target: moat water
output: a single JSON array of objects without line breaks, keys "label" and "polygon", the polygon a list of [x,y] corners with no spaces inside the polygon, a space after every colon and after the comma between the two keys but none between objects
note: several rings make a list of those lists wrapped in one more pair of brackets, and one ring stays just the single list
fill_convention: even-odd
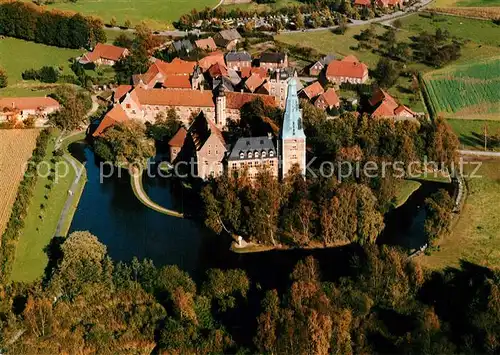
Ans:
[{"label": "moat water", "polygon": [[[149,258],[157,265],[174,264],[187,271],[194,277],[202,276],[209,268],[217,267],[222,269],[238,267],[245,269],[251,278],[261,283],[263,287],[278,287],[280,283],[287,282],[288,276],[296,262],[308,255],[313,255],[322,264],[322,268],[333,277],[347,275],[352,264],[359,252],[359,247],[355,246],[328,249],[275,251],[251,254],[236,254],[229,251],[230,239],[215,235],[209,231],[198,221],[191,219],[182,219],[161,214],[145,206],[137,199],[132,190],[127,172],[123,170],[101,181],[100,166],[90,147],[81,141],[70,145],[71,154],[86,165],[88,179],[69,231],[87,230],[98,237],[107,247],[108,253],[115,261],[129,261],[135,256],[140,259]],[[425,243],[422,232],[425,213],[423,206],[425,198],[440,188],[450,188],[451,184],[425,183],[415,192],[403,206],[389,213],[386,217],[386,229],[379,241],[384,243],[398,245],[408,248],[417,248]],[[163,206],[185,212],[195,200],[184,194],[182,189],[172,187],[172,180],[160,177],[150,178],[145,176],[143,180],[144,190],[153,201]]]}]

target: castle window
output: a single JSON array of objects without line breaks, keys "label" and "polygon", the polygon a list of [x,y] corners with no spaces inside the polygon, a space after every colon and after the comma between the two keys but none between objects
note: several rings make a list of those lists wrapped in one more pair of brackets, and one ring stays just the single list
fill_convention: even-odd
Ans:
[{"label": "castle window", "polygon": [[274,160],[270,160],[270,165],[273,166],[274,166]]},{"label": "castle window", "polygon": [[240,152],[240,156],[239,154],[240,158],[240,159],[244,159],[245,155],[244,152]]},{"label": "castle window", "polygon": [[253,165],[251,161],[249,163],[248,161],[248,166],[250,169]]},{"label": "castle window", "polygon": [[266,158],[267,154],[266,151],[262,151],[262,158]]},{"label": "castle window", "polygon": [[256,151],[255,154],[255,158],[259,158],[259,152]]},{"label": "castle window", "polygon": [[236,163],[232,163],[232,168],[235,169],[236,169],[237,165]]},{"label": "castle window", "polygon": [[272,150],[269,151],[269,156],[272,157],[274,157],[274,151]]},{"label": "castle window", "polygon": [[252,158],[253,156],[253,154],[250,150],[247,154],[248,159],[249,158]]}]

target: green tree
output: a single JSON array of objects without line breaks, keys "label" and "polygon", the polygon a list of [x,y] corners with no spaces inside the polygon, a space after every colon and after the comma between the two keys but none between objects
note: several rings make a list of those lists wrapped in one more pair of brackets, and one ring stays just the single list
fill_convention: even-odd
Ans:
[{"label": "green tree", "polygon": [[396,62],[386,58],[381,58],[378,63],[373,73],[373,76],[377,81],[380,87],[387,89],[393,86],[397,81],[400,75],[402,69],[400,64]]},{"label": "green tree", "polygon": [[162,112],[157,115],[155,119],[155,123],[147,127],[147,135],[158,141],[167,143],[169,141],[182,125],[181,121],[174,108],[170,108],[166,115]]},{"label": "green tree", "polygon": [[50,124],[63,130],[73,130],[79,128],[85,121],[85,116],[87,111],[92,103],[88,94],[82,91],[78,91],[72,86],[65,86],[57,88],[53,95],[56,100],[62,104],[62,108],[60,110],[50,114],[48,118]]}]

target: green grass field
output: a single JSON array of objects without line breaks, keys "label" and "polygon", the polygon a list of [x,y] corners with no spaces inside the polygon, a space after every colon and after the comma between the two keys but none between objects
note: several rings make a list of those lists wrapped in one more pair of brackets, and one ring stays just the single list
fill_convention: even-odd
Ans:
[{"label": "green grass field", "polygon": [[[48,177],[38,177],[34,194],[30,203],[25,221],[25,226],[22,231],[16,250],[16,254],[11,277],[12,281],[31,281],[43,275],[44,270],[48,260],[44,248],[54,236],[60,215],[67,197],[68,191],[75,176],[74,170],[69,165],[68,174],[64,177],[59,177],[57,183],[55,180],[53,186],[50,190],[46,187],[50,182]],[[48,147],[45,161],[49,162],[53,158],[52,154],[57,136],[54,135]],[[46,170],[40,168],[40,172],[44,173]],[[46,205],[42,210],[41,206],[42,204]]]},{"label": "green grass field", "polygon": [[[500,135],[500,121],[469,120],[457,119],[447,119],[448,122],[457,135],[460,141],[460,145],[461,149],[471,149],[484,150],[484,131],[486,125],[486,131],[488,135]],[[487,150],[500,150],[499,148],[493,147],[487,145]]]},{"label": "green grass field", "polygon": [[412,180],[399,180],[401,181],[397,181],[397,185],[396,190],[397,188],[396,200],[394,204],[395,209],[396,208],[402,206],[414,192],[420,188],[421,184],[420,182]]},{"label": "green grass field", "polygon": [[262,4],[258,4],[254,2],[241,4],[231,4],[223,5],[225,10],[239,9],[243,11],[256,11],[260,12],[265,11],[269,11],[289,6],[300,5],[300,2],[296,0],[276,0],[276,3]]},{"label": "green grass field", "polygon": [[475,61],[468,64],[456,65],[429,73],[424,76],[425,85],[429,95],[435,112],[447,118],[478,119],[500,119],[500,58],[483,61]]},{"label": "green grass field", "polygon": [[500,0],[437,0],[431,5],[434,7],[489,7],[500,6]]},{"label": "green grass field", "polygon": [[200,10],[206,7],[213,7],[218,4],[218,0],[195,0],[191,1],[181,0],[170,0],[166,1],[158,0],[79,0],[75,2],[67,1],[59,1],[47,7],[54,8],[62,10],[79,12],[85,15],[90,15],[100,17],[108,24],[113,16],[117,21],[118,25],[124,25],[125,21],[129,20],[134,25],[144,21],[151,27],[157,29],[165,29],[171,27],[171,23],[179,19],[181,15],[188,13],[194,8]]},{"label": "green grass field", "polygon": [[[433,252],[430,256],[419,256],[418,258],[425,266],[435,269],[450,266],[458,266],[460,258],[462,259],[497,269],[500,267],[500,218],[498,218],[498,202],[500,198],[500,160],[482,161],[482,165],[477,173],[482,177],[468,179],[469,194],[459,218],[451,234],[439,242],[440,251]],[[471,173],[474,167],[467,164],[464,169],[465,173]]]}]

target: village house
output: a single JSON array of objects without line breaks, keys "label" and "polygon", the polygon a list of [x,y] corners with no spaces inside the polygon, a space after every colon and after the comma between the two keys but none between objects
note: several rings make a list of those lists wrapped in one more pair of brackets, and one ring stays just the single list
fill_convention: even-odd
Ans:
[{"label": "village house", "polygon": [[162,87],[167,88],[177,88],[188,89],[198,86],[191,80],[197,66],[196,62],[189,61],[185,61],[179,58],[174,58],[170,63],[157,59],[154,62],[148,69],[146,73],[133,76],[132,80],[135,85],[141,84],[148,88]]},{"label": "village house", "polygon": [[319,76],[324,69],[326,67],[336,58],[332,55],[327,55],[314,63],[309,69],[309,75],[312,76]]},{"label": "village house", "polygon": [[340,102],[339,98],[337,94],[333,88],[329,88],[323,93],[318,96],[314,103],[315,106],[320,109],[325,110],[330,110],[334,108],[339,108],[340,106]]},{"label": "village house", "polygon": [[235,70],[240,71],[244,68],[250,68],[252,63],[252,59],[250,54],[248,52],[244,51],[239,51],[241,52],[231,52],[227,53],[225,58],[227,67]]},{"label": "village house", "polygon": [[12,121],[23,121],[33,116],[35,126],[39,127],[47,125],[47,116],[52,113],[60,109],[60,104],[54,99],[50,97],[13,97],[11,98],[0,98],[0,122]]},{"label": "village house", "polygon": [[316,97],[324,93],[324,90],[321,84],[317,81],[314,82],[300,91],[299,96],[300,97],[308,100],[311,101]]},{"label": "village house", "polygon": [[249,78],[252,74],[256,74],[262,77],[263,78],[268,78],[269,76],[268,71],[266,68],[256,67],[245,67],[240,69],[241,78],[244,79]]},{"label": "village house", "polygon": [[118,61],[129,54],[129,50],[126,48],[119,47],[112,45],[98,43],[95,47],[92,52],[88,52],[79,58],[78,62],[83,65],[93,64],[97,66],[103,65],[107,65],[112,66]]},{"label": "village house", "polygon": [[195,46],[199,49],[205,51],[211,52],[216,50],[218,48],[217,47],[213,38],[212,37],[208,37],[208,38],[196,40],[195,42]]},{"label": "village house", "polygon": [[259,66],[265,68],[269,70],[282,69],[288,67],[288,57],[286,53],[276,52],[266,52],[261,55],[259,62]]},{"label": "village house", "polygon": [[273,176],[278,177],[278,173],[279,163],[277,150],[272,135],[262,137],[251,137],[239,138],[232,148],[227,158],[227,172],[232,175],[246,171],[248,178],[255,178],[262,167],[267,167]]},{"label": "village house", "polygon": [[236,29],[230,29],[226,30],[223,30],[219,32],[214,36],[214,40],[217,45],[218,46],[226,49],[227,50],[231,50],[236,49],[237,45],[242,39],[241,35],[239,33]]},{"label": "village house", "polygon": [[398,7],[402,8],[404,5],[404,0],[375,0],[376,7],[377,6],[381,8],[391,8]]},{"label": "village house", "polygon": [[372,118],[394,118],[399,120],[406,119],[415,119],[417,115],[412,110],[405,106],[400,104],[390,95],[384,90],[379,88],[375,88],[373,92],[371,97],[368,103],[375,109],[371,115]]},{"label": "village house", "polygon": [[171,52],[184,53],[188,54],[193,51],[194,47],[192,43],[188,39],[184,39],[182,40],[174,41],[171,46],[170,49]]},{"label": "village house", "polygon": [[256,74],[252,74],[245,82],[245,89],[250,92],[252,93],[254,92],[265,82],[265,78],[262,78],[260,75]]},{"label": "village house", "polygon": [[326,73],[326,78],[331,82],[337,84],[348,82],[354,84],[358,84],[365,83],[369,79],[368,72],[368,68],[365,64],[360,62],[355,56],[349,55],[351,56],[347,56],[341,60],[335,60],[330,63],[327,68]]},{"label": "village house", "polygon": [[371,7],[372,3],[371,4],[371,0],[354,0],[353,5],[356,7]]},{"label": "village house", "polygon": [[203,112],[207,118],[213,121],[219,129],[225,129],[228,119],[239,121],[240,117],[240,110],[243,105],[258,98],[262,99],[267,106],[276,106],[276,102],[275,98],[271,96],[237,92],[227,92],[223,89],[218,91],[215,95],[210,90],[189,90],[167,89],[147,89],[142,86],[138,86],[124,95],[119,102],[129,118],[137,119],[143,122],[154,122],[156,116],[161,112],[165,112],[172,108],[174,108],[181,121],[187,126],[192,118]]},{"label": "village house", "polygon": [[202,72],[206,72],[211,66],[217,63],[222,66],[226,66],[224,58],[224,53],[218,51],[209,54],[203,58],[198,61],[198,65],[202,70]]}]

